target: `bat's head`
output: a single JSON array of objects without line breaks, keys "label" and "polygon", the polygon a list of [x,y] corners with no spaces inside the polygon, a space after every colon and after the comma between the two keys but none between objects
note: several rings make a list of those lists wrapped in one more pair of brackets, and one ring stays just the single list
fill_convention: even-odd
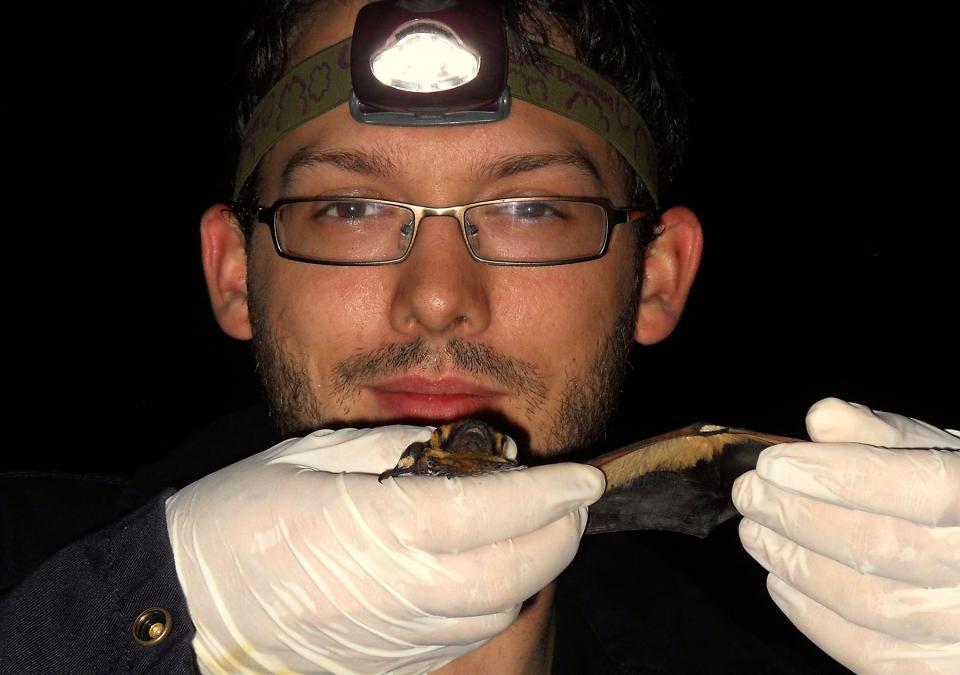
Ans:
[{"label": "bat's head", "polygon": [[508,459],[509,445],[508,437],[495,430],[487,424],[476,420],[466,420],[461,422],[442,426],[435,433],[435,443],[450,453],[459,453],[481,455],[489,455]]}]

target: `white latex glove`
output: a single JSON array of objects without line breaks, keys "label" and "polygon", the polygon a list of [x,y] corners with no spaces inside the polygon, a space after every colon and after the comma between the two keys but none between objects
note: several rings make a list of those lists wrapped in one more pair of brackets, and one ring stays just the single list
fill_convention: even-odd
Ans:
[{"label": "white latex glove", "polygon": [[960,673],[960,453],[946,448],[960,448],[960,437],[906,417],[879,412],[834,398],[815,403],[807,415],[807,430],[813,442],[775,445],[762,452],[756,470],[739,478],[734,485],[734,503],[745,517],[740,526],[741,541],[748,552],[769,571],[767,587],[775,603],[805,635],[847,668],[864,673]]},{"label": "white latex glove", "polygon": [[393,467],[408,444],[429,438],[429,428],[393,426],[364,430],[319,431],[301,439],[292,439],[199,480],[172,496],[167,503],[167,521],[179,578],[197,634],[193,644],[201,670],[207,673],[318,672],[408,673],[432,670],[478,647],[513,623],[523,602],[557,577],[573,558],[586,521],[586,507],[600,496],[605,482],[599,470],[579,464],[558,464],[477,477],[454,479],[410,476],[378,482],[377,474]]}]

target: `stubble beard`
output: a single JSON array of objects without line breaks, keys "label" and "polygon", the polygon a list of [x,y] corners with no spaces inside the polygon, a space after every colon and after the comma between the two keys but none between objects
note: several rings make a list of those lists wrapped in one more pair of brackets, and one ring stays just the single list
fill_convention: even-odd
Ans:
[{"label": "stubble beard", "polygon": [[[331,389],[341,409],[349,411],[351,402],[364,384],[395,375],[432,371],[453,370],[486,378],[504,390],[516,394],[524,403],[528,418],[546,404],[546,385],[533,363],[506,355],[485,345],[451,337],[440,351],[432,349],[421,339],[388,345],[352,356],[336,364],[330,372]],[[604,438],[606,425],[615,408],[627,370],[640,294],[639,273],[619,315],[608,332],[599,337],[596,355],[582,373],[566,373],[567,380],[557,409],[531,454],[539,456],[556,455],[588,447]],[[317,388],[310,378],[307,357],[284,349],[268,319],[252,279],[248,279],[250,316],[253,333],[252,347],[257,370],[272,419],[282,437],[303,435],[317,429],[358,424],[348,417],[338,419],[325,413],[315,394]]]}]

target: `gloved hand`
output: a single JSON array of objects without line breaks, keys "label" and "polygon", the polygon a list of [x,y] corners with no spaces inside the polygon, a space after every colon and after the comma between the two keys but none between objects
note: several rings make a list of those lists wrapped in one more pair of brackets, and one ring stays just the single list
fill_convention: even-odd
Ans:
[{"label": "gloved hand", "polygon": [[906,417],[879,412],[834,398],[815,403],[807,415],[807,430],[813,442],[772,446],[761,454],[756,471],[741,476],[734,485],[734,503],[745,517],[740,526],[741,541],[748,552],[769,571],[767,588],[779,608],[808,637],[832,657],[854,671],[871,673],[960,672],[960,452],[960,434],[954,435]]},{"label": "gloved hand", "polygon": [[197,633],[193,645],[203,672],[424,672],[438,667],[482,645],[515,621],[522,602],[552,581],[572,560],[586,521],[586,507],[600,496],[605,481],[598,470],[583,465],[558,464],[483,476],[453,479],[411,476],[377,482],[378,473],[394,467],[402,451],[411,443],[428,439],[429,428],[395,426],[361,430],[319,431],[300,439],[292,439],[201,479],[172,496],[167,503],[167,520],[178,574]]}]

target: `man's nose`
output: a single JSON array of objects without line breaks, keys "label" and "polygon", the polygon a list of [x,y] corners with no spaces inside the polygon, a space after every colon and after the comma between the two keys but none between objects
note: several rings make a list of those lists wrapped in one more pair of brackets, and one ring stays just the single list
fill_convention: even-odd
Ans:
[{"label": "man's nose", "polygon": [[490,320],[489,298],[487,285],[491,266],[476,262],[467,250],[457,219],[446,216],[433,216],[422,219],[413,249],[406,261],[398,265],[398,276],[391,308],[391,323],[394,329],[406,335],[429,336],[457,335],[462,337],[479,333],[488,327]]}]

